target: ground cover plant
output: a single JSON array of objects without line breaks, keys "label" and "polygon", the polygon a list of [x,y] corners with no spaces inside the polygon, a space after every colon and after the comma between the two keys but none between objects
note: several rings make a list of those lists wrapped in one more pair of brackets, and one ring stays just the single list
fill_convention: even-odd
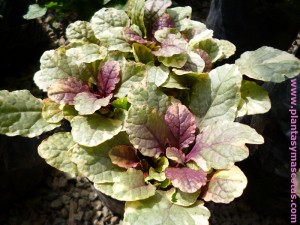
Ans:
[{"label": "ground cover plant", "polygon": [[87,177],[99,191],[121,201],[125,201],[124,224],[208,224],[210,213],[204,204],[206,200],[220,203],[228,203],[241,196],[248,180],[235,163],[244,160],[249,154],[246,144],[260,144],[264,142],[263,137],[250,127],[234,121],[239,117],[267,112],[271,107],[268,94],[255,80],[279,83],[300,73],[300,61],[289,53],[265,46],[254,51],[246,52],[232,64],[216,66],[216,62],[220,62],[234,54],[236,46],[225,40],[219,40],[213,37],[213,31],[206,28],[204,24],[190,19],[192,10],[189,6],[170,8],[172,2],[168,0],[130,0],[125,10],[110,8],[102,8],[94,14],[90,21],[77,21],[69,25],[66,31],[69,44],[46,52],[42,55],[40,69],[34,76],[34,81],[39,88],[47,93],[48,98],[39,99],[30,94],[28,90],[9,92],[5,90],[0,91],[0,133],[10,136],[19,135],[27,137],[33,137],[61,126],[66,121],[71,125],[71,131],[56,132],[43,141],[38,148],[38,153],[52,166],[62,171]]}]

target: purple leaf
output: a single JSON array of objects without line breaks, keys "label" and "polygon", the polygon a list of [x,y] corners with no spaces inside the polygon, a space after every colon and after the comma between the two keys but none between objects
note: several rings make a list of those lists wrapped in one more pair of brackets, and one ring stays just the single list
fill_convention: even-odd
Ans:
[{"label": "purple leaf", "polygon": [[203,59],[205,63],[205,67],[203,72],[209,72],[212,68],[212,62],[210,57],[207,52],[201,49],[195,49],[194,51]]},{"label": "purple leaf", "polygon": [[139,163],[139,158],[138,160],[136,149],[130,146],[120,145],[112,148],[109,152],[109,156],[113,164],[115,164],[119,166],[120,167],[128,169],[128,168],[132,168],[136,167]]},{"label": "purple leaf", "polygon": [[166,38],[161,43],[161,48],[158,50],[157,51],[153,51],[153,54],[157,56],[168,57],[178,54],[186,53],[187,48],[187,44],[186,40],[182,39],[179,34],[168,34]]},{"label": "purple leaf", "polygon": [[176,147],[180,150],[189,146],[195,139],[196,125],[195,118],[191,112],[189,111],[187,107],[179,103],[178,103],[171,105],[167,110],[167,111],[165,115],[165,119],[166,123],[170,130],[173,136],[169,140],[172,147]]},{"label": "purple leaf", "polygon": [[158,30],[160,30],[164,28],[176,28],[175,23],[173,19],[169,14],[165,13],[165,14],[158,18],[153,25],[153,29],[152,32],[154,36],[154,33]]},{"label": "purple leaf", "polygon": [[149,42],[150,41],[148,41],[144,39],[135,32],[133,31],[128,27],[127,27],[125,28],[124,29],[124,33],[125,37],[128,42],[134,42],[142,44],[145,44]]},{"label": "purple leaf", "polygon": [[69,78],[59,80],[53,84],[48,87],[48,97],[55,102],[61,104],[65,104],[74,105],[74,98],[78,93],[85,92],[89,92],[89,90],[88,86],[83,84],[82,81],[77,78],[73,77],[67,77]]},{"label": "purple leaf", "polygon": [[109,61],[108,63],[107,61],[101,69],[98,75],[98,85],[97,83],[99,94],[100,94],[100,98],[106,97],[110,94],[115,90],[116,86],[120,80],[120,66],[118,62],[116,61]]},{"label": "purple leaf", "polygon": [[200,170],[195,170],[188,168],[167,168],[165,172],[167,178],[170,179],[174,187],[179,188],[181,191],[189,193],[193,193],[200,189],[200,188],[206,184],[207,180],[207,174]]},{"label": "purple leaf", "polygon": [[168,147],[166,150],[166,156],[170,159],[175,161],[181,164],[185,163],[185,154],[180,150],[174,147]]}]

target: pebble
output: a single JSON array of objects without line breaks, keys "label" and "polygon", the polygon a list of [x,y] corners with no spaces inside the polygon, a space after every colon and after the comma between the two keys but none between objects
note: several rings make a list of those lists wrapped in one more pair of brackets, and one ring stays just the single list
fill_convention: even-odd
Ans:
[{"label": "pebble", "polygon": [[73,195],[72,196],[77,199],[78,197],[79,199],[80,193],[76,192],[75,192],[71,194]]},{"label": "pebble", "polygon": [[88,195],[89,197],[90,192],[84,189],[81,191],[81,196],[87,197]]},{"label": "pebble", "polygon": [[76,214],[75,214],[74,218],[76,219],[74,220],[81,221],[82,220],[84,212],[81,211],[79,212]]},{"label": "pebble", "polygon": [[99,200],[97,200],[91,203],[94,209],[96,210],[100,210],[103,206],[102,202]]},{"label": "pebble", "polygon": [[81,198],[81,199],[78,200],[78,204],[81,209],[85,209],[88,203],[86,199]]},{"label": "pebble", "polygon": [[68,205],[70,203],[71,197],[67,195],[63,195],[62,198],[63,203],[66,205]]},{"label": "pebble", "polygon": [[56,209],[61,208],[63,205],[63,203],[61,199],[59,198],[55,200],[50,203],[50,207]]},{"label": "pebble", "polygon": [[97,199],[98,195],[98,194],[94,192],[90,192],[89,195],[89,200],[91,201],[95,201]]}]

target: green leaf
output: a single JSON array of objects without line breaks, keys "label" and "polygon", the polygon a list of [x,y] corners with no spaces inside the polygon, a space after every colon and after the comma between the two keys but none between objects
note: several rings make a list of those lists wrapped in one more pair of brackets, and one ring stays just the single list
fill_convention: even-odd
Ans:
[{"label": "green leaf", "polygon": [[23,18],[28,20],[33,19],[35,19],[41,17],[45,15],[47,11],[47,8],[43,7],[42,7],[38,4],[30,4],[27,12],[23,17]]},{"label": "green leaf", "polygon": [[63,111],[60,107],[60,104],[57,103],[52,101],[49,99],[44,99],[43,101],[44,105],[42,111],[42,115],[43,119],[47,121],[49,123],[59,123],[64,117]]},{"label": "green leaf", "polygon": [[33,96],[28,90],[24,90],[9,92],[5,90],[0,90],[0,133],[9,136],[13,136],[20,135],[26,137],[33,137],[38,136],[44,132],[52,130],[61,124],[52,124],[47,122],[43,118],[42,114],[43,104],[41,100]]},{"label": "green leaf", "polygon": [[178,189],[173,188],[166,192],[166,195],[170,201],[177,205],[184,206],[190,206],[194,204],[197,200],[200,194],[200,190],[193,193],[187,193],[183,192]]},{"label": "green leaf", "polygon": [[128,102],[126,97],[124,98],[119,98],[115,100],[111,103],[111,105],[117,108],[124,109],[124,110],[128,110],[130,106],[130,103]]},{"label": "green leaf", "polygon": [[172,2],[171,0],[147,0],[145,3],[145,22],[148,26],[152,26],[155,21],[165,13],[167,8],[171,6]]},{"label": "green leaf", "polygon": [[144,22],[144,14],[145,0],[133,0],[134,3],[131,10],[130,15],[132,23],[133,24],[137,25],[143,33],[145,37],[147,33],[147,31]]},{"label": "green leaf", "polygon": [[180,69],[173,69],[173,72],[178,75],[188,74],[189,73],[193,72],[198,73],[202,73],[205,67],[205,63],[203,59],[202,59],[200,55],[194,52],[190,51],[189,53],[188,51],[188,56],[187,61],[184,66]]},{"label": "green leaf", "polygon": [[171,57],[165,57],[159,56],[158,59],[161,63],[162,62],[165,66],[170,67],[180,68],[184,66],[187,61],[188,57],[187,54],[176,54]]},{"label": "green leaf", "polygon": [[264,46],[254,51],[250,51],[243,53],[239,59],[235,63],[239,68],[240,72],[251,78],[264,81],[269,81],[279,83],[289,78],[294,77],[300,73],[300,60],[293,55],[283,51],[269,47]]},{"label": "green leaf", "polygon": [[113,198],[117,199],[121,201],[133,201],[145,199],[150,197],[154,195],[156,189],[153,185],[149,184],[145,184],[143,172],[140,170],[138,170],[131,168],[126,171],[126,172],[121,174],[117,177],[114,178],[114,182],[112,185],[102,184],[95,184],[95,188],[106,194],[110,195]]},{"label": "green leaf", "polygon": [[162,156],[156,159],[154,159],[155,167],[155,168],[157,172],[161,172],[165,171],[166,167],[167,169],[169,165],[169,163],[168,159],[164,156]]},{"label": "green leaf", "polygon": [[122,71],[121,82],[120,81],[121,84],[117,89],[114,96],[116,97],[123,98],[129,94],[132,90],[132,86],[135,84],[138,84],[144,79],[145,75],[145,71],[146,67],[145,65],[141,63],[136,63],[131,61],[127,63],[126,62],[124,71]]},{"label": "green leaf", "polygon": [[184,79],[181,78],[183,77],[180,77],[174,74],[175,73],[170,73],[169,77],[168,78],[165,83],[161,85],[161,87],[173,89],[173,88],[176,89],[183,90],[188,89],[185,84]]},{"label": "green leaf", "polygon": [[251,115],[265,113],[269,111],[271,107],[271,103],[269,98],[268,93],[265,89],[255,83],[255,82],[244,80],[242,83],[241,90],[241,94],[242,98],[238,108],[237,114],[237,118],[238,117],[246,115]]},{"label": "green leaf", "polygon": [[119,133],[122,129],[122,121],[116,119],[112,119],[96,114],[86,116],[76,116],[71,120],[72,134],[75,142],[85,146],[91,147],[96,146],[110,139]]},{"label": "green leaf", "polygon": [[176,7],[168,9],[167,8],[167,13],[170,14],[176,25],[176,27],[179,31],[186,19],[191,19],[192,13],[192,8],[189,6],[185,6],[187,7]]},{"label": "green leaf", "polygon": [[221,170],[216,172],[212,177],[209,183],[207,192],[205,194],[203,198],[206,201],[212,201],[218,203],[229,203],[235,199],[236,198],[241,196],[247,184],[247,179],[243,172],[236,166],[234,166],[228,170]]},{"label": "green leaf", "polygon": [[208,220],[210,216],[210,212],[204,205],[203,201],[198,201],[191,206],[187,207],[180,206],[175,204],[168,200],[166,194],[162,191],[157,191],[155,195],[145,200],[130,202],[126,202],[125,207],[125,211],[123,223],[125,225],[141,225],[139,224],[148,225],[176,225],[180,224],[197,225],[207,225],[209,224]]},{"label": "green leaf", "polygon": [[66,55],[66,51],[67,51],[65,47],[61,47],[55,50],[50,50],[43,53],[40,60],[41,65],[40,66],[41,69],[35,73],[34,77],[34,81],[39,88],[46,92],[48,87],[58,81],[70,77],[75,77],[81,80],[85,83],[89,80],[88,79],[94,75],[94,70],[84,63],[78,64],[73,58]]},{"label": "green leaf", "polygon": [[168,133],[167,127],[164,121],[164,117],[157,109],[148,107],[147,105],[132,105],[129,110],[128,117],[126,123],[126,131],[128,134],[130,140],[134,147],[140,151],[143,155],[157,158],[160,154],[164,152]]},{"label": "green leaf", "polygon": [[46,160],[47,163],[52,166],[61,171],[73,174],[77,174],[77,169],[76,164],[73,163],[70,159],[68,151],[74,147],[75,143],[70,133],[68,132],[60,132],[54,134],[45,140],[39,145],[38,150],[39,155]]},{"label": "green leaf", "polygon": [[236,49],[235,45],[230,42],[226,40],[218,40],[219,47],[220,47],[222,51],[222,55],[221,59],[224,58],[229,58],[230,56],[234,55],[234,54],[236,50]]},{"label": "green leaf", "polygon": [[162,64],[158,66],[155,66],[154,63],[150,63],[146,65],[147,77],[147,81],[151,83],[155,83],[155,85],[159,87],[160,86],[167,80],[169,74],[169,70],[168,67],[167,67]]},{"label": "green leaf", "polygon": [[103,45],[107,47],[109,51],[131,52],[132,52],[132,48],[125,38],[124,33],[124,29],[121,27],[114,27],[101,32],[101,37],[100,35],[97,37],[101,42]]},{"label": "green leaf", "polygon": [[137,62],[141,62],[145,64],[147,64],[149,62],[154,62],[155,60],[155,58],[153,54],[152,55],[152,50],[145,46],[145,45],[137,43],[133,43],[132,45],[133,49],[133,53],[134,57]]},{"label": "green leaf", "polygon": [[202,131],[196,138],[196,142],[193,148],[190,153],[186,156],[187,160],[192,160],[196,162],[204,171],[208,171],[212,168],[217,169],[228,169],[232,167],[234,163],[242,160],[248,157],[249,153],[248,149],[245,144],[262,144],[264,141],[263,137],[257,133],[254,129],[246,125],[235,122],[224,121],[220,121],[212,125],[205,127]]},{"label": "green leaf", "polygon": [[119,176],[126,171],[126,170],[117,166],[112,163],[108,153],[112,147],[119,145],[126,145],[130,146],[130,142],[129,142],[127,134],[125,132],[121,132],[115,136],[111,139],[97,146],[93,147],[87,147],[76,144],[70,154],[71,161],[77,164],[78,171],[84,176],[85,176],[90,180],[95,183],[105,183],[109,182],[109,183],[113,182],[114,178]]},{"label": "green leaf", "polygon": [[99,98],[101,99],[96,98],[92,93],[88,92],[82,92],[78,94],[77,94],[75,98],[74,99],[75,104],[74,106],[77,111],[78,111],[79,115],[90,115],[94,113],[103,107],[108,106],[113,95],[111,94],[104,98]]},{"label": "green leaf", "polygon": [[63,112],[64,118],[70,122],[74,117],[78,115],[78,111],[76,111],[73,105],[64,105],[63,108]]},{"label": "green leaf", "polygon": [[[191,30],[190,33],[191,33],[190,36],[192,36],[190,40],[189,41],[189,46],[194,49],[204,45],[204,48],[206,42],[208,43],[208,47],[207,45],[206,47],[208,50],[211,49],[212,45],[212,43],[215,47],[216,45],[215,41],[211,40],[213,39],[213,30],[207,29],[205,25],[201,23],[198,25],[201,32],[194,34],[192,33],[194,33],[192,28],[193,28],[194,23],[190,24],[189,22],[186,29]],[[208,40],[209,40],[211,41],[207,41]],[[215,38],[214,40],[216,40]],[[199,44],[200,43],[202,44]]]},{"label": "green leaf", "polygon": [[165,94],[161,91],[153,84],[149,84],[146,86],[141,86],[134,87],[133,91],[129,93],[128,97],[128,101],[133,105],[137,106],[141,106],[146,105],[164,114],[171,103],[170,101],[170,97]]},{"label": "green leaf", "polygon": [[120,28],[124,27],[129,26],[129,18],[124,10],[120,10],[112,8],[103,8],[101,9],[95,13],[91,19],[91,26],[94,32],[96,37],[100,40],[102,39],[103,33],[109,30],[112,30],[109,28]]},{"label": "green leaf", "polygon": [[189,106],[191,110],[196,117],[199,128],[212,124],[217,121],[234,121],[236,114],[237,108],[241,98],[240,89],[242,80],[242,76],[237,67],[238,66],[225,64],[225,65],[216,68],[209,73],[209,79],[205,78],[199,78],[193,86],[191,91],[190,102]]},{"label": "green leaf", "polygon": [[166,179],[165,173],[163,172],[158,172],[153,168],[151,167],[149,170],[149,176],[145,179],[148,180],[153,180],[153,179],[157,181],[162,182]]},{"label": "green leaf", "polygon": [[69,24],[67,28],[66,29],[66,36],[70,43],[84,43],[88,42],[97,43],[97,40],[95,36],[90,23],[86,21],[76,21],[76,22]]},{"label": "green leaf", "polygon": [[220,59],[223,55],[222,48],[221,48],[219,43],[218,40],[214,39],[205,39],[205,40],[198,42],[199,43],[195,46],[194,47],[201,49],[207,52],[212,62],[213,63]]},{"label": "green leaf", "polygon": [[66,55],[71,58],[77,64],[90,63],[94,62],[98,60],[102,60],[106,57],[107,53],[107,49],[105,47],[94,44],[87,44],[73,48],[67,50]]}]

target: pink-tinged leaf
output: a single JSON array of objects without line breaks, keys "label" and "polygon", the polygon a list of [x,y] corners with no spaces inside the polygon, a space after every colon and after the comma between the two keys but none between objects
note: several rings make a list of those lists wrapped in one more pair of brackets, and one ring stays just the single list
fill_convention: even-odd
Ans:
[{"label": "pink-tinged leaf", "polygon": [[205,67],[203,71],[204,72],[209,72],[212,68],[212,62],[210,57],[207,52],[201,49],[195,49],[194,51],[203,59],[205,63]]},{"label": "pink-tinged leaf", "polygon": [[153,35],[157,30],[162,30],[164,28],[174,28],[176,27],[175,23],[173,19],[169,14],[165,13],[163,16],[159,17],[153,25],[153,29],[152,31]]},{"label": "pink-tinged leaf", "polygon": [[173,186],[180,189],[181,191],[189,193],[193,193],[200,189],[200,188],[206,184],[207,180],[207,174],[204,172],[200,170],[195,170],[188,168],[167,168],[165,172],[166,177],[171,180]]},{"label": "pink-tinged leaf", "polygon": [[233,166],[235,162],[238,162],[248,157],[249,153],[248,149],[245,144],[259,144],[263,143],[263,137],[257,133],[254,129],[246,125],[240,123],[228,121],[219,121],[202,129],[201,133],[196,137],[196,141],[191,151],[186,157],[187,161],[192,160],[196,162],[199,167],[206,171],[212,169],[229,169]]},{"label": "pink-tinged leaf", "polygon": [[155,51],[153,51],[153,54],[157,56],[167,57],[171,57],[174,55],[179,54],[186,53],[187,49],[187,41],[181,38],[180,35],[176,34],[168,34],[166,38],[161,43],[161,47],[159,50]]},{"label": "pink-tinged leaf", "polygon": [[153,24],[154,20],[155,21],[165,13],[167,8],[171,6],[172,2],[171,0],[147,0],[145,3],[145,20],[146,25]]},{"label": "pink-tinged leaf", "polygon": [[166,156],[170,159],[175,161],[181,164],[185,163],[185,154],[180,150],[174,147],[168,147],[166,150]]},{"label": "pink-tinged leaf", "polygon": [[101,69],[98,75],[98,84],[97,84],[100,97],[106,97],[110,94],[115,90],[116,86],[120,80],[120,66],[118,62],[116,61],[108,61],[110,62],[106,62]]},{"label": "pink-tinged leaf", "polygon": [[147,42],[150,42],[144,39],[135,32],[128,27],[124,28],[124,33],[125,37],[128,42],[133,42],[143,44],[149,43]]},{"label": "pink-tinged leaf", "polygon": [[164,118],[161,112],[146,105],[131,105],[128,113],[128,117],[126,123],[126,132],[128,133],[130,141],[136,149],[137,149],[145,156],[158,158],[161,154],[165,152],[166,144],[168,133],[168,128],[164,122]]},{"label": "pink-tinged leaf", "polygon": [[132,147],[130,146],[120,145],[112,148],[109,152],[109,156],[113,164],[115,164],[119,166],[120,167],[128,169],[128,168],[132,168],[136,167],[139,163],[139,161],[136,150]]},{"label": "pink-tinged leaf", "polygon": [[195,118],[191,112],[189,111],[187,107],[179,103],[178,103],[171,105],[168,109],[165,115],[165,119],[166,123],[170,130],[173,135],[173,137],[169,138],[170,143],[172,147],[176,147],[180,150],[189,146],[195,139],[196,125]]},{"label": "pink-tinged leaf", "polygon": [[88,86],[83,84],[82,81],[77,78],[73,77],[69,77],[65,79],[62,79],[56,82],[48,87],[48,97],[55,102],[61,104],[65,104],[74,105],[74,98],[78,93],[85,92],[89,92],[89,90]]}]

